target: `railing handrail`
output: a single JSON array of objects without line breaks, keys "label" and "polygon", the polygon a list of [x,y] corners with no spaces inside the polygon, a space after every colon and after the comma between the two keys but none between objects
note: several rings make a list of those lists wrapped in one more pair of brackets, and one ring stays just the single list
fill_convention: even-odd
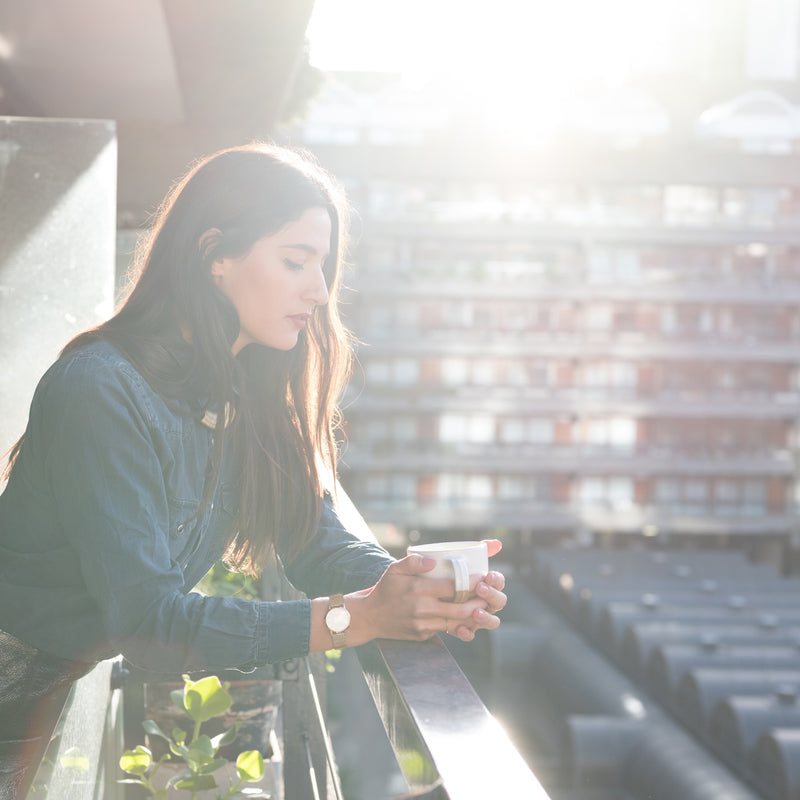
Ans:
[{"label": "railing handrail", "polygon": [[378,640],[358,648],[358,656],[368,685],[405,779],[412,791],[440,788],[449,800],[476,800],[490,796],[531,800],[548,800],[548,795],[498,722],[488,710],[448,650],[437,637],[422,643]]},{"label": "railing handrail", "polygon": [[[470,800],[494,796],[506,799],[549,800],[548,795],[498,722],[488,710],[446,647],[438,637],[424,642],[375,640],[357,649],[361,667],[404,778],[412,791],[428,790],[451,800]],[[348,530],[365,539],[374,540],[374,535],[343,489],[337,485],[336,496],[337,512]]]}]

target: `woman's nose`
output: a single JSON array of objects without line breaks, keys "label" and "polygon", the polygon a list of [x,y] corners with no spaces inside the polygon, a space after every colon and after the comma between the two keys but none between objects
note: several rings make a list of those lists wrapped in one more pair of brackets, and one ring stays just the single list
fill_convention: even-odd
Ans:
[{"label": "woman's nose", "polygon": [[326,280],[322,268],[313,273],[313,277],[307,289],[306,296],[310,300],[316,305],[326,305],[329,299],[329,294]]}]

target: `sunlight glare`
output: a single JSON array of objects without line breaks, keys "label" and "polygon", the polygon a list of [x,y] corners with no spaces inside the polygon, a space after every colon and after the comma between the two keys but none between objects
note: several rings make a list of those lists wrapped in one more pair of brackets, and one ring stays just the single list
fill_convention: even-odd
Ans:
[{"label": "sunlight glare", "polygon": [[317,0],[308,30],[312,63],[324,70],[399,72],[408,88],[422,88],[433,82],[446,87],[453,104],[489,121],[493,129],[505,133],[521,130],[546,136],[557,131],[581,91],[624,87],[638,70],[666,68],[682,45],[680,38],[688,29],[708,33],[709,0],[673,0],[669,3],[653,3],[640,0],[558,0],[493,0],[408,0],[401,5],[377,3],[372,0]]}]

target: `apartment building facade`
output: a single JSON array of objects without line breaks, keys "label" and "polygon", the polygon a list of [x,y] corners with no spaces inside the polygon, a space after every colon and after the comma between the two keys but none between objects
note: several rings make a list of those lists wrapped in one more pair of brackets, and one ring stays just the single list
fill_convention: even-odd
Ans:
[{"label": "apartment building facade", "polygon": [[[800,173],[794,165],[800,139],[800,107],[775,89],[744,86],[735,97],[726,96],[686,117],[631,89],[596,98],[595,130],[568,130],[557,141],[507,144],[443,118],[431,96],[418,96],[420,111],[392,128],[379,116],[326,125],[323,105],[294,136],[345,182],[358,214],[346,314],[362,346],[345,411],[348,422],[342,481],[369,522],[438,537],[510,531],[537,539],[631,535],[659,539],[687,535],[725,541],[731,536],[798,545],[796,458],[800,401]],[[391,84],[376,103],[397,107]],[[337,89],[340,122],[343,87]]]}]

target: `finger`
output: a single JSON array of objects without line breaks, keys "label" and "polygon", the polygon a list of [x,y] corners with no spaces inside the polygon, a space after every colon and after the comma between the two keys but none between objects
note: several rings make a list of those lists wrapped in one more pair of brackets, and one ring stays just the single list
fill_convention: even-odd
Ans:
[{"label": "finger", "polygon": [[483,609],[476,609],[473,613],[472,618],[473,624],[476,624],[477,628],[492,630],[498,628],[501,623],[500,619],[496,616]]},{"label": "finger", "polygon": [[468,642],[472,641],[475,637],[475,632],[463,625],[461,625],[456,628],[457,629],[450,634],[464,642]]},{"label": "finger", "polygon": [[488,539],[484,540],[487,546],[488,557],[491,557],[499,553],[502,548],[502,541],[495,539]]},{"label": "finger", "polygon": [[501,591],[505,588],[506,580],[505,576],[501,573],[497,571],[490,571],[484,578],[484,582],[493,588]]},{"label": "finger", "polygon": [[436,565],[436,560],[430,557],[424,556],[417,554],[411,554],[391,564],[386,572],[392,572],[398,574],[412,575],[423,574],[433,569]]},{"label": "finger", "polygon": [[486,601],[486,608],[491,613],[495,613],[503,609],[507,603],[507,596],[502,592],[489,586],[481,581],[476,588],[477,596]]}]

